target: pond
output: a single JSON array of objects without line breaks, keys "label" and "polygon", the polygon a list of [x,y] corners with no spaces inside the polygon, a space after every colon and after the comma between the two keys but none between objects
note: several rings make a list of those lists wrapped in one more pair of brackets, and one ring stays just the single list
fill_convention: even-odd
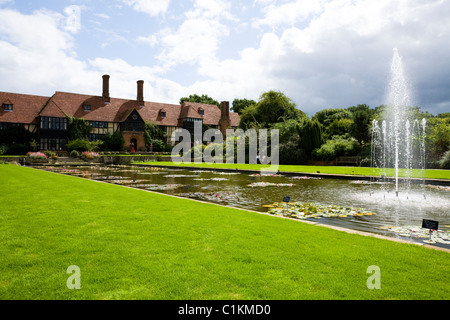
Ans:
[{"label": "pond", "polygon": [[[412,184],[410,192],[400,193],[399,197],[395,197],[395,191],[392,185],[360,180],[324,179],[303,176],[265,175],[235,172],[175,169],[151,167],[121,166],[105,166],[83,167],[59,167],[47,166],[45,170],[87,178],[125,186],[211,202],[229,206],[291,217],[362,231],[431,244],[443,247],[450,248],[450,219],[449,210],[450,206],[449,187]],[[439,230],[430,234],[429,229],[421,229],[423,219],[439,220]],[[289,197],[289,203],[283,202],[285,197]]]}]

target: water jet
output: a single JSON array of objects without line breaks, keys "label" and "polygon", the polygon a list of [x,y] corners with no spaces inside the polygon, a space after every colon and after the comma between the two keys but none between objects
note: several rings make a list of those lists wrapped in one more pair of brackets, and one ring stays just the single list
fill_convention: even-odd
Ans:
[{"label": "water jet", "polygon": [[[387,97],[386,98],[386,108],[382,120],[373,120],[372,125],[372,139],[371,160],[372,168],[380,174],[383,182],[390,181],[395,182],[395,193],[397,198],[399,195],[401,182],[405,181],[406,191],[409,192],[410,188],[412,169],[421,169],[423,172],[425,168],[425,141],[426,119],[419,120],[417,119],[408,119],[408,107],[412,106],[412,96],[410,86],[404,71],[402,59],[396,47],[394,51],[390,71],[390,78]],[[400,173],[405,178],[400,181]]]}]

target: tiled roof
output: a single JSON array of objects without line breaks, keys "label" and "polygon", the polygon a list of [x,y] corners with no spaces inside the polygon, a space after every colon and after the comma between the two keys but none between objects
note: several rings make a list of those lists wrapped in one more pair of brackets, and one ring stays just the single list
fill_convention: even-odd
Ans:
[{"label": "tiled roof", "polygon": [[38,116],[45,117],[53,117],[62,118],[67,116],[67,114],[53,101],[55,100],[50,99],[40,112]]},{"label": "tiled roof", "polygon": [[233,127],[237,127],[239,126],[240,118],[239,114],[238,113],[230,112],[231,126]]},{"label": "tiled roof", "polygon": [[[41,110],[49,100],[49,97],[30,95],[11,93],[4,92],[0,92],[0,122],[10,123],[34,124],[37,122],[36,118]],[[13,111],[5,111],[2,105],[5,104],[13,104]]]},{"label": "tiled roof", "polygon": [[[47,97],[34,96],[19,94],[0,92],[0,103],[4,103],[9,100],[14,106],[13,112],[5,111],[1,107],[0,112],[0,122],[23,123],[35,123],[36,117],[40,116],[53,117],[63,117],[67,116],[81,118],[89,121],[122,122],[135,108],[145,121],[149,121],[161,126],[180,126],[180,119],[191,118],[203,119],[203,123],[209,125],[218,125],[221,117],[221,110],[215,105],[188,102],[178,105],[150,102],[145,102],[143,108],[139,106],[137,100],[131,100],[111,98],[109,104],[106,104],[101,96],[96,96],[62,92],[56,92],[51,98]],[[237,126],[239,122],[239,115],[231,112],[230,113],[231,122],[232,126]],[[199,109],[203,109],[204,115],[199,115]],[[90,111],[85,110],[84,106],[90,106]],[[161,117],[161,111],[165,112],[165,118]]]}]

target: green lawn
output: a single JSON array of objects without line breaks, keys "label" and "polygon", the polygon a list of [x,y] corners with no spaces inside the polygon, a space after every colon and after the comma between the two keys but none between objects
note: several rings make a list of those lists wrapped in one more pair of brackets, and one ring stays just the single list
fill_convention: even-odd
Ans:
[{"label": "green lawn", "polygon": [[[316,173],[319,171],[326,174],[349,175],[374,176],[380,176],[384,173],[380,170],[373,170],[372,168],[362,167],[351,167],[329,166],[288,165],[279,165],[279,172],[286,172],[311,173]],[[166,166],[174,166],[195,167],[217,169],[230,169],[253,170],[257,171],[270,167],[266,165],[248,164],[218,164],[198,163],[178,163],[169,161],[160,162],[132,162],[136,164],[161,165]],[[412,169],[409,175],[414,178],[443,179],[450,179],[450,170],[425,169],[424,171]],[[388,169],[386,173],[387,176],[395,176],[395,169]],[[406,170],[402,168],[399,172],[399,176],[402,177],[406,176]]]},{"label": "green lawn", "polygon": [[[449,253],[412,245],[346,233],[327,228],[250,212],[161,195],[12,165],[0,165],[1,192],[0,197],[0,299],[341,299],[450,299],[450,276]],[[70,265],[78,265],[81,271],[81,290],[69,290],[65,284],[70,275],[65,272]],[[368,277],[367,268],[373,265],[379,266],[381,273],[381,290],[369,290],[366,285]]]}]

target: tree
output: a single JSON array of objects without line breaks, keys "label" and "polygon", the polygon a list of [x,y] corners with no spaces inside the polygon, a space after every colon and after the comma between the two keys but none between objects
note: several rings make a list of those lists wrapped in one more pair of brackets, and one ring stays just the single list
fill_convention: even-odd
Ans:
[{"label": "tree", "polygon": [[278,129],[280,133],[280,164],[304,164],[311,158],[311,154],[314,149],[319,148],[322,144],[322,125],[316,121],[312,121],[305,117],[300,120],[291,119],[273,125],[273,129]]},{"label": "tree", "polygon": [[243,99],[235,99],[232,104],[232,108],[231,109],[232,111],[237,113],[240,114],[244,111],[243,110],[252,105],[254,105],[257,103],[253,100]]},{"label": "tree", "polygon": [[426,135],[427,143],[427,151],[429,150],[428,156],[429,160],[437,160],[442,157],[445,152],[449,150],[450,146],[450,117],[446,118],[431,118],[427,120],[427,131]]},{"label": "tree", "polygon": [[298,128],[301,141],[300,147],[305,151],[305,153],[309,158],[314,150],[321,147],[323,141],[322,134],[323,126],[316,120],[312,121],[308,119],[303,119],[299,124]]},{"label": "tree", "polygon": [[353,113],[353,122],[351,127],[351,131],[353,136],[359,143],[368,142],[370,141],[369,127],[370,127],[371,120],[370,113],[362,110],[358,110]]},{"label": "tree", "polygon": [[153,144],[153,150],[151,151],[166,151],[170,149],[170,146],[165,143],[166,139],[166,134],[160,127],[155,124],[150,122],[146,122],[145,125],[145,133],[144,131],[145,138],[146,150],[150,148],[151,144]]},{"label": "tree", "polygon": [[291,119],[295,119],[299,120],[306,116],[303,112],[296,108],[295,103],[281,92],[275,91],[269,91],[261,94],[259,101],[255,104],[248,107],[243,110],[241,115],[240,128],[247,129],[251,127],[262,128],[270,128],[273,124],[285,121]]},{"label": "tree", "polygon": [[184,103],[185,102],[190,102],[207,104],[214,105],[218,106],[220,109],[220,103],[207,95],[203,94],[200,96],[196,94],[194,94],[187,97],[182,97],[180,100],[180,105]]},{"label": "tree", "polygon": [[347,119],[352,119],[352,115],[351,111],[345,109],[339,108],[331,108],[329,109],[325,109],[318,112],[312,117],[312,120],[316,120],[320,123],[325,126],[325,128],[329,126],[334,120]]},{"label": "tree", "polygon": [[351,137],[341,136],[334,136],[332,140],[329,140],[319,148],[314,150],[313,155],[314,158],[321,160],[329,161],[341,156],[353,156],[357,155],[360,151],[360,147],[358,143],[355,139]]},{"label": "tree", "polygon": [[340,119],[336,119],[325,129],[324,136],[325,140],[327,140],[333,137],[333,136],[340,135],[350,134],[352,131],[353,126],[354,128],[354,121],[350,119],[347,119],[344,118]]}]

